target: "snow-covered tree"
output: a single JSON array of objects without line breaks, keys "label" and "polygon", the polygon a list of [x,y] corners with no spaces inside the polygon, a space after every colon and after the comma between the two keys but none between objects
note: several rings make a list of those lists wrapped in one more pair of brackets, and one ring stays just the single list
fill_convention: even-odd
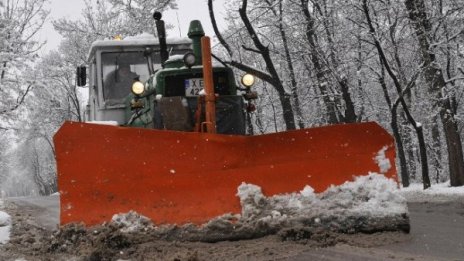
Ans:
[{"label": "snow-covered tree", "polygon": [[[34,40],[33,38],[42,26],[48,14],[44,7],[45,0],[5,0],[0,7],[0,46],[0,98],[2,101],[0,104],[0,117],[4,120],[3,124],[11,117],[11,113],[21,105],[36,83],[37,79],[34,74],[30,74],[32,65],[37,59],[37,51],[41,48],[42,44]],[[1,124],[0,126],[7,127]]]},{"label": "snow-covered tree", "polygon": [[64,18],[54,21],[53,22],[54,27],[64,38],[62,45],[66,45],[66,50],[65,55],[69,58],[76,64],[85,64],[87,56],[91,43],[97,40],[110,39],[117,37],[124,37],[136,35],[145,32],[154,34],[155,30],[152,16],[154,10],[161,11],[161,12],[170,8],[176,8],[176,4],[175,0],[158,0],[154,1],[142,0],[134,0],[130,1],[118,0],[102,0],[95,2],[86,0],[81,20],[75,21]]}]

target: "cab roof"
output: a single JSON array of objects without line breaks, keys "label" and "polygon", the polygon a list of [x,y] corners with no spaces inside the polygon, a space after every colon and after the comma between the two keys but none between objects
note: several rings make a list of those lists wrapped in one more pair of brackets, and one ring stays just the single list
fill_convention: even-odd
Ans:
[{"label": "cab roof", "polygon": [[[109,50],[107,51],[115,50],[122,50],[131,48],[144,47],[155,47],[155,51],[159,45],[159,40],[151,34],[145,33],[140,35],[126,38],[122,40],[98,40],[92,43],[87,59],[90,63],[93,57],[94,57],[97,50]],[[191,39],[184,37],[186,38],[167,38],[166,40],[168,47],[173,46],[179,46],[180,49],[190,49],[192,43]]]}]

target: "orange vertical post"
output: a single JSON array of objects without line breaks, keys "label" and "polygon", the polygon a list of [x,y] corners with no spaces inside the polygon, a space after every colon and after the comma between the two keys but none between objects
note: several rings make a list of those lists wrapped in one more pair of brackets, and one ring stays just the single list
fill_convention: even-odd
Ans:
[{"label": "orange vertical post", "polygon": [[205,94],[206,108],[206,122],[205,122],[208,133],[216,133],[216,128],[215,105],[215,100],[216,100],[213,83],[212,64],[212,59],[210,42],[210,38],[207,36],[203,36],[201,39],[202,56],[203,68],[203,75],[205,90],[206,96]]}]

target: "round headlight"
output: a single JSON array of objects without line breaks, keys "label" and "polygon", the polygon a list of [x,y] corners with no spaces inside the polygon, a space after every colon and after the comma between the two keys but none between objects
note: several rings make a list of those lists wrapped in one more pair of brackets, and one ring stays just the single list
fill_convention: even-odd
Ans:
[{"label": "round headlight", "polygon": [[144,92],[145,88],[144,84],[143,83],[139,81],[135,81],[132,85],[131,90],[135,95],[140,95]]},{"label": "round headlight", "polygon": [[253,75],[249,74],[244,74],[246,75],[243,75],[241,81],[242,83],[245,87],[249,88],[253,85],[255,81],[255,77]]},{"label": "round headlight", "polygon": [[195,65],[196,59],[194,54],[189,52],[190,53],[186,53],[183,58],[184,64],[188,67],[193,67],[191,66]]}]

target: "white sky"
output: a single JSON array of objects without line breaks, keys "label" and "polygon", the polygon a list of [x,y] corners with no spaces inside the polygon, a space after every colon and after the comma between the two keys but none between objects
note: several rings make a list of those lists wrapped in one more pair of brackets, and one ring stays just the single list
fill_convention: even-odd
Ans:
[{"label": "white sky", "polygon": [[[178,5],[178,9],[166,12],[163,15],[163,19],[168,23],[174,25],[174,29],[168,32],[170,36],[176,37],[179,36],[179,28],[182,36],[186,36],[188,30],[189,22],[192,20],[200,20],[207,35],[213,36],[214,34],[209,17],[207,5],[207,0],[177,0]],[[55,32],[51,23],[51,20],[58,19],[64,17],[74,20],[78,20],[81,16],[81,11],[84,7],[84,0],[50,0],[50,14],[48,20],[44,26],[38,37],[40,41],[47,41],[41,53],[45,53],[53,49],[57,48],[61,40],[61,36],[56,32]],[[226,0],[214,0],[214,7],[219,26],[224,23],[221,18],[224,14],[224,4]],[[177,16],[179,20],[178,24]]]}]

